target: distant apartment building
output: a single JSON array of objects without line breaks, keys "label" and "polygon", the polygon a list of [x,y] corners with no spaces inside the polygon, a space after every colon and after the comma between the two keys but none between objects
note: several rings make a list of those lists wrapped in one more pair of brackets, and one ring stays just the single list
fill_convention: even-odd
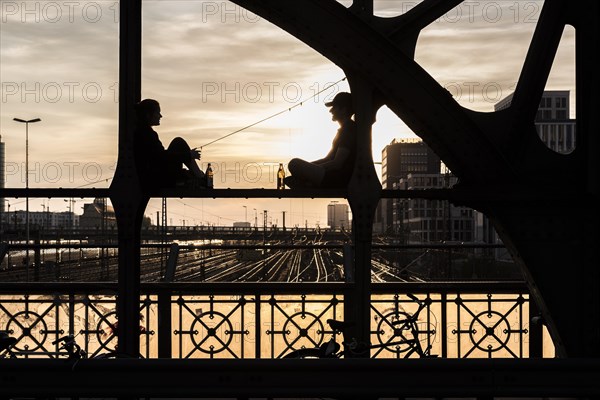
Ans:
[{"label": "distant apartment building", "polygon": [[[547,147],[559,153],[564,154],[572,152],[576,146],[576,120],[570,118],[570,92],[566,90],[557,90],[553,91],[544,91],[535,120],[535,125],[540,139]],[[512,102],[513,93],[494,105],[495,112],[509,107]]]},{"label": "distant apartment building", "polygon": [[[29,211],[29,226],[33,229],[49,229],[66,228],[70,227],[74,228],[79,226],[79,215],[72,212],[67,212]],[[3,223],[6,229],[18,228],[22,228],[27,224],[26,211],[22,210],[18,210],[13,212],[3,214]]]},{"label": "distant apartment building", "polygon": [[[79,215],[69,211],[60,212],[38,211],[29,211],[29,223],[31,228],[36,229],[68,229],[69,227],[76,228],[99,229],[103,227],[103,223],[102,218],[104,218],[104,228],[112,228],[116,227],[116,219],[114,209],[110,205],[103,206],[102,199],[96,199],[91,203],[84,204],[83,209],[83,214]],[[4,214],[3,222],[6,229],[21,228],[25,226],[26,222],[26,211],[19,210]],[[149,225],[148,221],[144,220],[145,225]]]},{"label": "distant apartment building", "polygon": [[[459,242],[473,242],[475,234],[474,211],[467,207],[458,207],[445,200],[411,199],[393,199],[393,225],[394,231],[404,238],[404,243]],[[457,178],[450,174],[436,173],[432,174],[412,173],[405,178],[401,178],[394,186],[395,189],[406,190],[439,189],[451,187],[457,182]]]},{"label": "distant apartment building", "polygon": [[347,204],[341,204],[336,201],[332,201],[327,207],[327,216],[328,226],[332,229],[341,229],[339,228],[350,229],[349,208]]},{"label": "distant apartment building", "polygon": [[[432,174],[439,173],[441,164],[440,158],[420,139],[407,139],[397,140],[395,139],[382,150],[382,189],[393,189],[393,185],[410,174]],[[392,232],[393,228],[393,201],[390,199],[382,199],[379,204],[375,216],[374,231],[383,233]]]}]

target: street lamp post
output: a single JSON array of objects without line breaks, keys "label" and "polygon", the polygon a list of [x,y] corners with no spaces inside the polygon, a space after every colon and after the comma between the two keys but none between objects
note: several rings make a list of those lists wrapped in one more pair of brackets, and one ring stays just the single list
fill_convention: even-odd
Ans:
[{"label": "street lamp post", "polygon": [[42,203],[41,205],[43,210],[42,217],[40,220],[41,220],[41,224],[42,228],[46,228],[46,210],[45,203]]},{"label": "street lamp post", "polygon": [[6,230],[10,229],[10,203],[7,199],[6,203],[7,207],[7,212],[2,217],[4,218],[3,225],[3,232]]},{"label": "street lamp post", "polygon": [[68,203],[68,222],[69,226],[68,227],[69,231],[72,231],[74,226],[74,217],[73,219],[74,211],[74,206],[75,200],[72,198],[68,199],[63,199],[65,200],[63,201]]},{"label": "street lamp post", "polygon": [[[25,120],[18,118],[13,118],[13,120],[17,122],[24,123],[26,127],[26,159],[25,163],[26,175],[26,189],[30,188],[29,187],[29,160],[29,153],[28,146],[29,148],[28,131],[28,125],[31,123],[39,122],[42,120],[39,118]],[[30,238],[29,225],[29,197],[27,192],[26,199],[26,257],[26,280],[29,281],[29,246],[28,248]]]}]

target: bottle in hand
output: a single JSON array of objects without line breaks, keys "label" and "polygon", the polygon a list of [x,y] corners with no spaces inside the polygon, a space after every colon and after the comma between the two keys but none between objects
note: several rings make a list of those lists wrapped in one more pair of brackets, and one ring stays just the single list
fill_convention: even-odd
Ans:
[{"label": "bottle in hand", "polygon": [[285,171],[282,163],[279,164],[279,169],[277,175],[277,189],[281,190],[285,189],[285,185],[284,181],[285,175]]},{"label": "bottle in hand", "polygon": [[206,184],[207,188],[213,188],[213,171],[211,165],[211,163],[208,163],[206,171],[206,180],[207,180]]}]

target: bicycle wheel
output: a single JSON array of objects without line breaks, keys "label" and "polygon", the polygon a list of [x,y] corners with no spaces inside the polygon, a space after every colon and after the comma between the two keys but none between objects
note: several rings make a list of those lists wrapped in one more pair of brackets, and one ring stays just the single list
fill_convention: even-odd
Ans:
[{"label": "bicycle wheel", "polygon": [[305,348],[301,349],[295,350],[283,356],[283,358],[296,359],[315,359],[322,358],[322,352],[320,348]]},{"label": "bicycle wheel", "polygon": [[97,354],[90,358],[97,359],[112,359],[123,358],[138,359],[145,358],[140,354],[136,357],[123,353],[115,352],[107,352],[105,353],[101,353]]}]

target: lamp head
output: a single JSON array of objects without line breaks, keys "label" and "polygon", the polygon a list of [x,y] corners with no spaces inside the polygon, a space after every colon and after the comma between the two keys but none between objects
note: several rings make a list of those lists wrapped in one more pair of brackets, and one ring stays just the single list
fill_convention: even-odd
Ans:
[{"label": "lamp head", "polygon": [[37,118],[29,120],[25,120],[18,118],[13,118],[14,121],[24,123],[32,123],[39,122],[42,120],[39,118]]}]

